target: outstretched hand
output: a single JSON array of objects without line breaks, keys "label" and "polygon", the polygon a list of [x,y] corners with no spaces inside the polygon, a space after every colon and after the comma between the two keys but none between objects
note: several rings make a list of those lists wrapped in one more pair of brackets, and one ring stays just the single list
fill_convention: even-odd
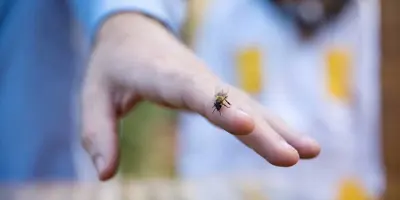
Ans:
[{"label": "outstretched hand", "polygon": [[[127,13],[116,15],[107,20],[100,29],[85,78],[82,99],[83,128],[82,132],[83,144],[85,148],[91,156],[101,180],[107,180],[115,174],[118,163],[119,153],[119,147],[116,126],[117,120],[129,111],[137,103],[142,100],[147,100],[170,107],[180,109],[186,109],[200,114],[216,125],[233,134],[241,141],[273,165],[280,166],[291,166],[297,163],[300,158],[312,158],[318,155],[320,151],[319,145],[313,140],[289,129],[284,123],[270,113],[261,105],[242,91],[224,83],[207,69],[206,65],[189,50],[171,35],[161,24],[154,20],[136,13]],[[212,108],[217,87],[229,90],[230,109],[221,109],[223,117],[214,113]]]}]

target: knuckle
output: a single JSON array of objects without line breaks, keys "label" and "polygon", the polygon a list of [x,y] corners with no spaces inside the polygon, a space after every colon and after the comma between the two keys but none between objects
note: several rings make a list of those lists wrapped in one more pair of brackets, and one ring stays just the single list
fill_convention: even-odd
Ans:
[{"label": "knuckle", "polygon": [[182,78],[185,80],[181,81],[185,84],[182,84],[182,100],[184,105],[189,108],[197,112],[203,112],[204,110],[203,106],[202,105],[202,101],[204,97],[202,93],[202,87],[199,82],[198,78],[197,78],[193,75],[190,76]]},{"label": "knuckle", "polygon": [[92,151],[92,147],[93,149],[95,139],[95,135],[94,132],[83,132],[81,136],[81,144],[85,150],[89,152],[90,154]]}]

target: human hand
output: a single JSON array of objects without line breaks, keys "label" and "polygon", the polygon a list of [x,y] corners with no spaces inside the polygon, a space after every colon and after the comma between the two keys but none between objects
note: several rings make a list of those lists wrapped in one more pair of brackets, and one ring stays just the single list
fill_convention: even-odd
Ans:
[{"label": "human hand", "polygon": [[[279,166],[291,166],[297,163],[300,158],[313,158],[319,154],[320,148],[315,141],[289,129],[285,124],[265,110],[263,106],[253,100],[241,90],[225,84],[209,71],[204,63],[200,60],[188,49],[178,41],[157,21],[136,13],[125,13],[115,15],[106,21],[100,30],[93,50],[83,85],[82,106],[82,140],[85,148],[91,156],[99,174],[100,180],[107,180],[114,175],[118,164],[119,150],[116,123],[118,119],[129,111],[138,101],[147,100],[176,109],[185,109],[199,113],[212,123],[235,135],[241,141],[272,164]],[[232,104],[231,108],[221,110],[223,116],[213,113],[213,103],[215,92],[219,87],[229,92],[229,100]]]}]

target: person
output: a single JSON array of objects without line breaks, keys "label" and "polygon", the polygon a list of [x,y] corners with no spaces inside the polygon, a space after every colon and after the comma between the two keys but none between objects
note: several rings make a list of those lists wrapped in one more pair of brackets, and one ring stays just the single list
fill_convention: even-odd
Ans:
[{"label": "person", "polygon": [[[267,199],[278,200],[294,199],[305,200],[335,199],[348,200],[378,198],[384,190],[384,173],[380,152],[379,125],[379,22],[378,1],[359,2],[355,1],[322,1],[304,0],[300,1],[222,0],[203,1],[193,4],[205,10],[193,12],[193,19],[199,26],[192,30],[193,39],[189,41],[195,53],[206,62],[213,72],[223,80],[245,91],[256,99],[268,109],[282,118],[292,127],[317,139],[323,150],[318,159],[302,162],[289,169],[276,168],[266,164],[232,137],[215,127],[199,116],[189,113],[182,113],[179,124],[178,175],[186,180],[204,180],[207,176],[212,180],[220,177],[244,175],[251,177],[260,184]],[[232,181],[229,185],[205,184],[202,199],[241,199],[237,189],[241,184]]]},{"label": "person", "polygon": [[[291,166],[298,162],[299,157],[315,157],[319,152],[319,147],[316,142],[287,129],[285,125],[277,124],[264,118],[266,112],[260,111],[263,107],[240,90],[226,84],[207,69],[206,65],[178,40],[176,35],[184,16],[185,1],[176,0],[171,1],[153,0],[146,1],[132,0],[54,1],[39,0],[30,2],[9,0],[0,5],[0,52],[0,131],[1,135],[0,156],[0,182],[11,182],[53,180],[77,180],[91,171],[80,171],[86,158],[77,147],[77,133],[81,132],[83,144],[98,171],[97,176],[102,180],[108,180],[115,174],[118,162],[118,147],[116,129],[116,121],[139,101],[148,100],[171,107],[191,110],[207,118],[210,122],[230,132],[271,163],[281,166]],[[234,103],[231,109],[223,110],[224,117],[213,114],[209,102],[214,99],[214,88],[221,85],[230,88],[230,100]],[[76,45],[83,33],[74,30],[76,20],[84,33],[89,36],[90,46],[87,51],[81,52],[81,45]],[[88,61],[88,68],[83,67]]]}]

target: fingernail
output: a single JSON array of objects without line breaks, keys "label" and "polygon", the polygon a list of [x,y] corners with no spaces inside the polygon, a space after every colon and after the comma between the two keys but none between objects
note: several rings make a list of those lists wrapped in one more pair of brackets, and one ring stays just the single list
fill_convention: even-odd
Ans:
[{"label": "fingernail", "polygon": [[318,144],[317,141],[310,137],[306,136],[305,136],[301,139],[303,143],[312,144],[313,145],[317,145]]},{"label": "fingernail", "polygon": [[99,155],[98,155],[94,157],[94,163],[97,170],[99,174],[102,173],[105,169],[105,162],[103,157]]}]

